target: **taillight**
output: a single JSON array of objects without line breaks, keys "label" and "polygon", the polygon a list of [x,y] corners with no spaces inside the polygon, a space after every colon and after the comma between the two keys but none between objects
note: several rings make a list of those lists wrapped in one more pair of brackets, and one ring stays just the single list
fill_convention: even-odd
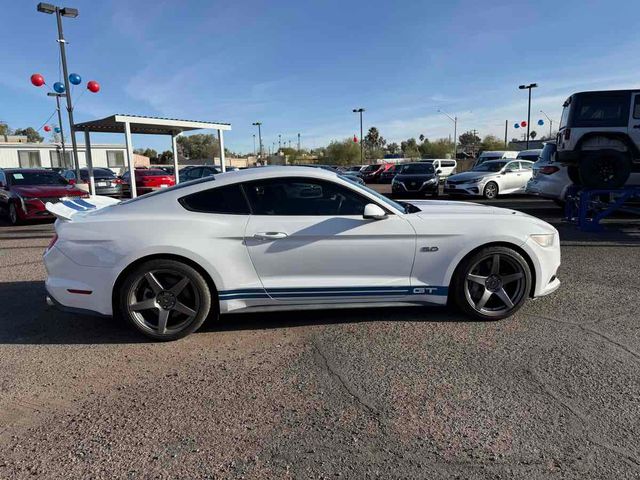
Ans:
[{"label": "taillight", "polygon": [[555,173],[560,170],[560,168],[556,166],[543,166],[537,171],[541,174],[549,175]]},{"label": "taillight", "polygon": [[569,128],[565,128],[564,133],[564,140],[566,141],[570,139],[571,131],[571,129]]},{"label": "taillight", "polygon": [[58,239],[58,235],[56,234],[58,233],[54,234],[45,250],[45,252],[46,252],[52,248],[57,241]]},{"label": "taillight", "polygon": [[118,184],[123,184],[123,180],[119,178],[115,178],[117,179],[113,180],[113,183]]}]

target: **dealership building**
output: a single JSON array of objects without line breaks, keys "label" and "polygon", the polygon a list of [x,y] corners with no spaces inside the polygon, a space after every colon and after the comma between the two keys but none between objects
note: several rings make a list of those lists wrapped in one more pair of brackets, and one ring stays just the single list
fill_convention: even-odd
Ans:
[{"label": "dealership building", "polygon": [[[43,167],[48,168],[52,167],[59,168],[73,168],[71,146],[69,145],[66,150],[66,156],[64,156],[60,144],[52,143],[38,143],[6,142],[0,141],[0,168],[36,168]],[[117,173],[122,173],[125,168],[126,149],[125,145],[109,144],[95,144],[91,143],[91,156],[94,167],[104,167],[112,169]],[[86,150],[84,145],[78,144],[78,153],[80,166],[86,166]]]}]

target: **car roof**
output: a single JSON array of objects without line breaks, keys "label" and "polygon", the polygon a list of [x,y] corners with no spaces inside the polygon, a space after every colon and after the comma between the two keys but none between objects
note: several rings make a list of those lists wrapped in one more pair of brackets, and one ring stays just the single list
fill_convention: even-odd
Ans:
[{"label": "car roof", "polygon": [[1,170],[8,173],[21,172],[48,172],[55,173],[53,171],[43,167],[39,168],[6,168]]},{"label": "car roof", "polygon": [[523,150],[519,152],[518,151],[518,155],[523,154],[530,154],[539,153],[543,150],[541,149],[532,149],[528,150]]}]

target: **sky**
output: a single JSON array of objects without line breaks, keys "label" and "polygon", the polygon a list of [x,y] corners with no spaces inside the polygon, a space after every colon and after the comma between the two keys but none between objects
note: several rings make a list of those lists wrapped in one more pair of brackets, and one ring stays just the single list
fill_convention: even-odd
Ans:
[{"label": "sky", "polygon": [[[509,121],[509,139],[523,133],[512,125],[527,118],[527,94],[517,88],[519,84],[536,82],[540,86],[533,91],[531,123],[546,120],[539,133],[548,133],[548,122],[540,110],[559,121],[563,100],[574,91],[640,87],[639,40],[635,27],[640,5],[630,0],[495,1],[350,0],[194,1],[117,1],[71,0],[68,6],[79,8],[80,17],[64,20],[70,71],[100,83],[101,91],[95,95],[85,90],[84,84],[74,90],[76,123],[120,113],[231,123],[232,131],[225,133],[225,146],[235,152],[253,152],[254,122],[261,121],[265,150],[280,138],[295,145],[298,132],[304,148],[312,148],[359,134],[359,117],[351,109],[363,106],[365,130],[375,125],[388,142],[424,135],[431,139],[453,135],[453,123],[437,109],[458,117],[458,132],[475,129],[482,135],[504,136],[505,119]],[[59,78],[59,60],[54,16],[37,13],[35,0],[3,1],[0,37],[0,119],[14,128],[43,125],[55,108],[54,100],[46,96],[47,87],[35,88],[28,82],[31,73],[42,73],[50,86]],[[159,136],[133,136],[134,147],[152,147],[159,151],[170,149],[170,138]],[[93,142],[124,143],[120,135],[98,135]]]}]

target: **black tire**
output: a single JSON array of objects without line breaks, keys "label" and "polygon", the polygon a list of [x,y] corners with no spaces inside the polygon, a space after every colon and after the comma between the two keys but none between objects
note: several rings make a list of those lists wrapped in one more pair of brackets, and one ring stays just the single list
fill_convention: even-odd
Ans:
[{"label": "black tire", "polygon": [[20,220],[15,202],[10,202],[7,211],[7,217],[11,225],[15,226],[20,224],[22,220]]},{"label": "black tire", "polygon": [[[457,268],[451,283],[451,299],[462,312],[478,320],[498,320],[509,317],[519,310],[529,295],[532,283],[532,275],[528,264],[521,254],[511,248],[500,246],[494,246],[481,249],[463,259]],[[497,274],[491,273],[495,256],[499,257],[499,269]],[[508,296],[512,305],[508,305],[501,299],[502,291]],[[486,292],[490,292],[488,299],[478,308]],[[478,283],[478,279],[486,278],[486,284]],[[521,275],[518,279],[513,279],[517,275]]]},{"label": "black tire", "polygon": [[[217,315],[217,308],[212,308],[212,297],[208,284],[201,274],[192,267],[179,261],[167,259],[158,259],[145,262],[130,272],[122,283],[118,293],[118,308],[122,316],[140,332],[151,339],[161,341],[170,341],[182,338],[196,331],[214,310]],[[150,301],[157,306],[137,310],[131,307]],[[185,278],[189,281],[178,293],[172,293]],[[155,289],[147,279],[149,274],[157,281]],[[166,314],[164,328],[160,328],[160,317]],[[185,307],[190,310],[192,314],[185,313],[181,310]],[[173,307],[169,306],[171,302],[170,296],[173,296]],[[158,307],[162,303],[166,308]]]},{"label": "black tire", "polygon": [[626,183],[631,173],[632,161],[629,155],[615,150],[599,150],[601,151],[585,152],[582,153],[578,167],[580,179],[580,184],[587,188],[620,188]]},{"label": "black tire", "polygon": [[499,193],[499,188],[496,182],[491,181],[486,184],[483,190],[483,197],[486,199],[494,199],[498,197]]}]

